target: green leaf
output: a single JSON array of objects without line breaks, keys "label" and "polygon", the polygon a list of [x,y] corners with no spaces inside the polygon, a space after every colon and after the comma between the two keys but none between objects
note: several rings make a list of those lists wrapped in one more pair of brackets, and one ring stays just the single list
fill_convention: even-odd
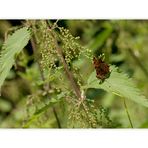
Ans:
[{"label": "green leaf", "polygon": [[8,36],[8,37],[4,44],[2,48],[2,51],[0,55],[0,89],[2,85],[9,72],[15,61],[15,56],[20,53],[22,49],[26,46],[30,38],[30,32],[27,27],[24,27],[16,31],[12,35]]},{"label": "green leaf", "polygon": [[86,88],[94,88],[103,89],[107,91],[117,95],[121,97],[127,98],[133,101],[146,107],[148,107],[148,99],[144,98],[146,97],[142,95],[141,94],[139,89],[135,87],[135,85],[131,79],[125,74],[123,72],[119,72],[118,68],[112,65],[110,68],[111,72],[109,77],[108,78],[103,81],[105,82],[100,83],[100,80],[96,78],[96,74],[95,70],[90,76],[87,82],[87,86],[83,87]]},{"label": "green leaf", "polygon": [[38,119],[38,117],[39,117],[46,111],[48,111],[46,110],[50,108],[48,107],[52,107],[52,106],[62,100],[60,99],[56,99],[52,98],[50,102],[46,105],[36,111],[27,122],[24,126],[24,128],[28,128],[32,123],[33,121]]}]

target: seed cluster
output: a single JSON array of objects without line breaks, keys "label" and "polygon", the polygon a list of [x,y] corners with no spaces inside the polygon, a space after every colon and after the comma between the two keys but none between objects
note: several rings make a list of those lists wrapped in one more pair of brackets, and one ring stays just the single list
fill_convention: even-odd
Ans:
[{"label": "seed cluster", "polygon": [[41,55],[41,60],[40,62],[42,69],[43,67],[43,71],[45,71],[53,67],[56,67],[55,62],[56,57],[54,57],[58,54],[57,53],[55,49],[55,47],[54,40],[46,23],[41,21],[41,22],[39,21],[37,25],[38,25],[37,34],[39,39],[38,46],[39,51]]},{"label": "seed cluster", "polygon": [[68,105],[69,107],[69,120],[68,124],[69,122],[69,127],[74,128],[96,128],[97,126],[97,121],[98,123],[95,112],[93,111],[95,110],[94,105],[86,100],[85,101],[81,103],[83,104],[79,104],[79,102],[72,102]]},{"label": "seed cluster", "polygon": [[84,49],[78,42],[79,37],[76,37],[72,36],[72,35],[69,31],[69,30],[62,27],[59,27],[60,33],[60,35],[59,36],[62,42],[62,47],[64,54],[66,62],[69,63],[75,58],[78,58],[81,53]]}]

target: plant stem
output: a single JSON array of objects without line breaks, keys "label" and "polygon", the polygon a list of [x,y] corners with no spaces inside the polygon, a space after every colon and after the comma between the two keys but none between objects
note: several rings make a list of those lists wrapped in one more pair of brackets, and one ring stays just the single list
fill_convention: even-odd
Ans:
[{"label": "plant stem", "polygon": [[63,48],[60,48],[52,32],[51,31],[52,36],[53,36],[56,48],[57,51],[63,65],[68,79],[70,80],[73,90],[74,88],[75,93],[79,100],[80,99],[81,100],[82,99],[80,89],[76,83],[74,79],[74,77],[72,73],[71,74],[71,70],[70,72],[67,64],[63,56],[62,49]]},{"label": "plant stem", "polygon": [[[88,122],[90,121],[87,111],[87,110],[83,102],[83,100],[86,98],[83,96],[81,96],[81,92],[79,87],[76,82],[75,83],[74,77],[71,71],[70,71],[66,62],[63,55],[62,48],[60,48],[57,42],[53,33],[51,32],[52,37],[53,37],[56,49],[58,53],[59,57],[60,58],[65,70],[67,78],[68,78],[75,93],[78,99],[82,104],[83,110],[84,110],[87,117]],[[93,127],[92,124],[91,122],[91,127]]]},{"label": "plant stem", "polygon": [[[36,47],[33,36],[31,39],[31,43],[34,55],[35,54],[36,54],[35,49],[36,51]],[[38,60],[36,60],[37,63],[40,71],[41,77],[42,80],[45,81],[45,76],[44,78],[43,71],[42,72],[41,68],[40,64]],[[37,55],[35,55],[35,56],[36,56]],[[36,59],[36,58],[35,57],[35,59]]]},{"label": "plant stem", "polygon": [[[31,43],[34,55],[35,55],[35,59],[37,59],[36,56],[36,48],[37,50],[35,42],[36,37],[34,36],[31,38]],[[59,120],[55,107],[52,107],[53,112],[57,122],[58,127],[61,128],[60,120]],[[41,78],[44,82],[45,80],[45,78],[42,70],[40,64],[38,60],[36,60],[38,65],[41,76]],[[50,84],[47,84],[44,88],[48,95],[49,85]],[[31,25],[29,21],[27,22]],[[33,32],[34,34],[35,35],[35,32]],[[48,96],[50,99],[49,95]]]},{"label": "plant stem", "polygon": [[124,102],[125,111],[126,111],[128,117],[131,127],[132,129],[133,127],[133,126],[130,115],[129,114],[128,109],[126,103],[125,98],[123,98]]},{"label": "plant stem", "polygon": [[58,127],[61,128],[61,124],[59,119],[55,108],[53,107],[52,109],[56,119]]}]

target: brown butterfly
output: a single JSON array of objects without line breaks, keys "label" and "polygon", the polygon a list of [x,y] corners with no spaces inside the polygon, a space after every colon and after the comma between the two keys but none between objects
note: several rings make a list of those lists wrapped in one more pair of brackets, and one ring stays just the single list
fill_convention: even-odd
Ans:
[{"label": "brown butterfly", "polygon": [[94,63],[93,63],[96,70],[96,76],[97,78],[102,80],[106,79],[109,75],[110,71],[109,70],[109,65],[103,61],[101,60],[103,59],[99,58],[94,57],[93,60]]}]

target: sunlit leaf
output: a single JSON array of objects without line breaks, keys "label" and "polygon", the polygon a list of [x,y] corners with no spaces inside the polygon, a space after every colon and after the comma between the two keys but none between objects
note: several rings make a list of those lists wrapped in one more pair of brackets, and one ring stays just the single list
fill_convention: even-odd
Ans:
[{"label": "sunlit leaf", "polygon": [[96,74],[95,70],[90,76],[87,82],[87,86],[84,87],[87,88],[94,88],[103,89],[107,91],[108,92],[110,92],[121,97],[127,98],[133,101],[146,107],[148,107],[148,99],[144,98],[146,97],[142,95],[140,90],[136,87],[134,83],[127,75],[122,72],[118,72],[120,71],[114,66],[110,66],[110,70],[111,70],[110,76],[101,83],[99,79],[96,78]]},{"label": "sunlit leaf", "polygon": [[27,27],[24,27],[20,29],[16,31],[16,32],[9,36],[8,37],[3,46],[2,52],[0,54],[0,87],[1,87],[10,70],[13,65],[15,61],[15,56],[20,53],[22,49],[26,46],[30,38],[30,32]]}]

